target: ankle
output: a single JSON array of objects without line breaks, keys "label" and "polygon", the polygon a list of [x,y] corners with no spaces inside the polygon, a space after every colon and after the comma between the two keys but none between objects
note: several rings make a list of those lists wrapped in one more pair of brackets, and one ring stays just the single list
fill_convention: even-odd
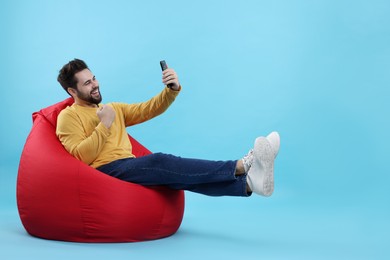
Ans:
[{"label": "ankle", "polygon": [[237,176],[245,174],[245,171],[244,166],[242,160],[237,160],[235,174]]}]

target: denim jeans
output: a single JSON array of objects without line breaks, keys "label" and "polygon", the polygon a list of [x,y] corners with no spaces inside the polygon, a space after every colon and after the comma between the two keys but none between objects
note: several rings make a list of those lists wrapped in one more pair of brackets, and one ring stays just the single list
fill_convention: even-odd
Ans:
[{"label": "denim jeans", "polygon": [[246,175],[235,176],[236,165],[237,161],[215,161],[183,158],[167,154],[159,153],[155,153],[143,157],[135,158],[129,158],[117,160],[97,168],[97,170],[122,180],[147,186],[156,186],[161,185],[178,190],[186,190],[210,196],[249,196],[246,190]]}]

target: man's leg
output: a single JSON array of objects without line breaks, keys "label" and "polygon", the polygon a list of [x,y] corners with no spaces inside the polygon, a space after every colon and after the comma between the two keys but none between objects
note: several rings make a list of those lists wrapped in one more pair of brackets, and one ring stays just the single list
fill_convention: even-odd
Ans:
[{"label": "man's leg", "polygon": [[225,195],[236,196],[246,196],[250,195],[252,191],[260,195],[269,196],[273,193],[273,163],[279,149],[280,141],[279,136],[275,131],[266,137],[260,137],[256,139],[254,147],[242,160],[234,161],[215,161],[192,159],[187,159],[171,155],[159,153],[146,156],[134,159],[125,159],[116,161],[98,168],[101,171],[123,180],[144,185],[164,185],[174,189],[179,189],[188,190],[212,196],[221,196]]},{"label": "man's leg", "polygon": [[246,175],[241,161],[215,161],[183,158],[167,154],[157,153],[138,158],[118,160],[97,169],[119,179],[147,186],[162,185],[175,189],[187,190],[211,196],[221,196],[225,195],[234,196],[248,196],[246,179]]}]

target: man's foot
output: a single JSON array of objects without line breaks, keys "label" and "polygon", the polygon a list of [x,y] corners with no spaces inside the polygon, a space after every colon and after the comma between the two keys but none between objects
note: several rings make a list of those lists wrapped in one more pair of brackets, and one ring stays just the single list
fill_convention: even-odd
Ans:
[{"label": "man's foot", "polygon": [[278,132],[273,131],[275,132],[272,132],[266,137],[267,139],[270,143],[273,149],[274,153],[274,155],[275,159],[277,155],[280,147],[280,137],[278,133]]},{"label": "man's foot", "polygon": [[244,161],[245,156],[243,159],[244,165],[245,168],[245,163],[249,168],[247,178],[247,183],[250,189],[257,194],[264,196],[271,196],[273,192],[274,188],[274,160],[279,151],[280,143],[280,138],[278,132],[273,132],[266,137],[258,137],[255,141],[254,149],[248,153],[247,157]]},{"label": "man's foot", "polygon": [[243,164],[245,172],[246,173],[248,173],[253,161],[253,149],[250,149],[247,155],[245,155],[242,159]]},{"label": "man's foot", "polygon": [[[280,137],[278,133],[276,132],[272,132],[266,137],[269,142],[270,142],[274,152],[274,157],[276,158],[277,155],[279,150],[280,144]],[[249,151],[242,159],[243,164],[245,172],[248,173],[251,166],[252,166],[253,160],[253,149],[250,149]]]}]

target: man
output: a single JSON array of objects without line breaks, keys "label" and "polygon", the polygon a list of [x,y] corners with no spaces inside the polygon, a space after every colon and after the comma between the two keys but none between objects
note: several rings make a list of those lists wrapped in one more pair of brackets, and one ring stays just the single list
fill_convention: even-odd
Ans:
[{"label": "man", "polygon": [[146,102],[134,104],[115,103],[101,104],[102,99],[99,83],[84,61],[75,59],[63,66],[58,75],[58,81],[67,93],[74,98],[74,104],[64,109],[58,116],[56,134],[67,151],[78,159],[102,172],[125,181],[146,185],[164,185],[173,189],[187,190],[211,196],[250,196],[253,192],[260,195],[269,196],[274,192],[274,160],[278,152],[280,141],[278,133],[274,132],[266,137],[258,137],[255,141],[254,147],[242,160],[215,161],[192,159],[187,159],[167,154],[157,153],[137,158],[132,153],[132,147],[127,135],[126,127],[144,122],[163,113],[172,103],[180,92],[181,88],[176,72],[169,68],[162,72],[162,81],[165,86],[161,93]]}]

